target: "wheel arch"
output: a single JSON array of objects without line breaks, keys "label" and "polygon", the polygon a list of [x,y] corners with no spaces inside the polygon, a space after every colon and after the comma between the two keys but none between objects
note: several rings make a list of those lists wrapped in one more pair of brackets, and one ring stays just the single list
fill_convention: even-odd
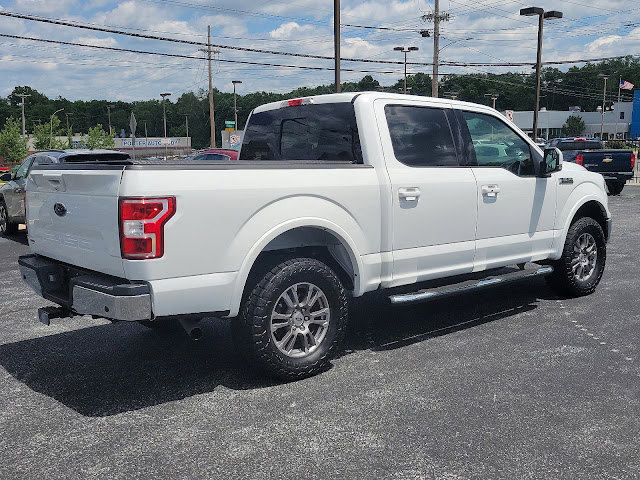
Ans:
[{"label": "wheel arch", "polygon": [[599,202],[595,200],[589,200],[579,207],[572,217],[569,226],[576,222],[579,219],[585,217],[592,217],[601,227],[608,242],[609,238],[608,237],[609,233],[607,227],[607,212],[604,206]]},{"label": "wheel arch", "polygon": [[325,262],[334,270],[347,289],[353,291],[354,295],[359,295],[363,285],[361,278],[364,267],[356,244],[349,234],[337,225],[324,219],[312,218],[293,220],[282,224],[268,232],[260,238],[246,256],[238,273],[231,301],[230,316],[235,316],[239,311],[242,299],[250,279],[259,271],[286,258],[305,256],[315,258]]}]

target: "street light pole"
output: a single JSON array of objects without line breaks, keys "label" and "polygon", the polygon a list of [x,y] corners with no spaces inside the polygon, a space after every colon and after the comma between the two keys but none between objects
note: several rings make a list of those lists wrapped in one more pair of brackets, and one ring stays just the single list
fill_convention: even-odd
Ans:
[{"label": "street light pole", "polygon": [[603,90],[603,100],[601,112],[601,124],[600,139],[602,142],[603,138],[603,135],[604,117],[606,101],[606,87],[607,83],[608,75],[600,74],[599,73],[598,78],[602,78],[604,79]]},{"label": "street light pole", "polygon": [[418,51],[419,49],[418,47],[412,46],[410,47],[394,47],[394,51],[400,51],[404,53],[404,84],[403,93],[407,95],[407,83],[406,85],[407,77],[407,53],[411,51]]},{"label": "street light pole", "polygon": [[240,84],[243,82],[239,80],[233,80],[232,82],[233,86],[234,102],[234,127],[235,131],[238,131],[237,108],[236,97],[236,84]]},{"label": "street light pole", "polygon": [[496,101],[499,96],[498,94],[492,94],[489,93],[485,94],[485,97],[490,97],[492,101],[492,108],[495,109],[496,107]]},{"label": "street light pole", "polygon": [[165,99],[166,97],[171,95],[171,93],[166,92],[168,93],[161,93],[160,96],[162,97],[163,113],[164,137],[165,138],[167,137],[167,133],[166,114]]},{"label": "street light pole", "polygon": [[52,132],[53,125],[53,117],[59,112],[63,111],[65,109],[63,108],[57,110],[51,115],[50,120],[50,144],[49,148],[51,149],[52,147],[53,130]]},{"label": "street light pole", "polygon": [[340,66],[341,55],[340,50],[340,0],[334,0],[334,73],[335,93],[341,93]]},{"label": "street light pole", "polygon": [[533,120],[533,139],[537,138],[538,115],[540,96],[541,74],[541,65],[542,45],[543,27],[544,19],[562,18],[562,12],[556,11],[549,11],[545,12],[541,7],[530,7],[521,9],[519,13],[523,16],[539,15],[538,30],[537,51],[536,74],[536,96]]}]

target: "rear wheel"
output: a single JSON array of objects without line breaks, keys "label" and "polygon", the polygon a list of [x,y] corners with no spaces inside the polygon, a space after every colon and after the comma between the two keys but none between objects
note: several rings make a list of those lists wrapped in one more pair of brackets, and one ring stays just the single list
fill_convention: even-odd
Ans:
[{"label": "rear wheel", "polygon": [[603,274],[606,258],[606,243],[603,231],[599,223],[590,217],[583,217],[574,222],[569,229],[565,242],[562,257],[553,264],[554,272],[546,278],[549,285],[560,294],[577,297],[590,294],[595,290]]},{"label": "rear wheel", "polygon": [[296,258],[282,262],[261,276],[245,299],[239,316],[233,321],[234,338],[237,346],[249,362],[277,377],[289,380],[299,379],[313,375],[325,368],[337,351],[344,336],[348,313],[346,293],[337,275],[324,263],[312,258]]},{"label": "rear wheel", "polygon": [[624,187],[625,183],[624,181],[606,181],[607,188],[610,195],[619,195],[622,191]]},{"label": "rear wheel", "polygon": [[4,200],[0,200],[0,233],[4,235],[10,235],[18,233],[18,224],[10,221],[9,218],[7,208]]}]

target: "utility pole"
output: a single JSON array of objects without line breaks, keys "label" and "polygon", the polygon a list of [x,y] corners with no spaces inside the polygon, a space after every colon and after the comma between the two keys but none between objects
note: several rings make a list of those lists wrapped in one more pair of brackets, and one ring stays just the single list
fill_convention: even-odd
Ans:
[{"label": "utility pole", "polygon": [[167,92],[163,93],[159,95],[162,97],[163,115],[164,134],[163,141],[165,144],[165,153],[164,160],[168,159],[167,158],[168,152],[167,137],[167,133],[166,112],[165,101],[166,97],[171,95],[171,93]]},{"label": "utility pole", "polygon": [[603,78],[604,80],[603,91],[603,100],[601,112],[601,122],[600,139],[602,142],[603,138],[603,133],[604,119],[606,100],[606,87],[607,83],[608,75],[600,74],[599,73],[598,78]]},{"label": "utility pole", "polygon": [[113,106],[114,108],[114,105],[107,105],[108,117],[109,133],[111,136],[112,130],[110,115],[110,111]]},{"label": "utility pole", "polygon": [[24,111],[25,104],[25,98],[32,96],[28,94],[17,94],[15,95],[21,97],[22,117],[22,136],[24,137],[26,136],[25,121],[25,109]]},{"label": "utility pole", "polygon": [[334,55],[335,89],[336,93],[341,93],[340,67],[340,0],[334,0]]},{"label": "utility pole", "polygon": [[210,31],[212,27],[208,26],[208,34],[207,49],[199,49],[207,54],[208,64],[209,86],[209,96],[210,118],[210,137],[211,147],[214,148],[216,147],[215,142],[215,127],[214,104],[213,92],[212,79],[212,63],[211,65],[212,57],[212,53],[215,54],[221,53],[217,50],[212,50],[211,48]]},{"label": "utility pole", "polygon": [[241,84],[243,82],[240,80],[232,80],[233,87],[234,103],[234,128],[237,133],[238,129],[237,106],[236,95],[236,86],[237,84]]},{"label": "utility pole", "polygon": [[184,114],[185,116],[186,133],[186,135],[187,139],[189,137],[188,122],[188,118],[189,114]]},{"label": "utility pole", "polygon": [[72,113],[67,113],[65,112],[66,119],[67,131],[69,130],[69,115],[72,115]]},{"label": "utility pole", "polygon": [[439,9],[439,0],[434,0],[434,12],[431,14],[423,15],[422,17],[423,21],[433,21],[434,26],[433,31],[434,44],[433,45],[433,63],[432,86],[432,97],[437,98],[438,96],[438,75],[439,53],[439,40],[440,34],[439,29],[441,21],[449,21],[450,17],[449,13],[440,14]]}]

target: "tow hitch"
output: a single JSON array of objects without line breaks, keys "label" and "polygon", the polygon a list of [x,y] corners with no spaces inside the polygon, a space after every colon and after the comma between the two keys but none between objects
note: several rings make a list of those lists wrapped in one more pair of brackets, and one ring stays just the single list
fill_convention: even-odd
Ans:
[{"label": "tow hitch", "polygon": [[62,307],[56,307],[50,306],[48,307],[43,307],[38,309],[38,318],[40,322],[48,326],[50,325],[50,319],[73,317],[73,313],[69,309]]}]

